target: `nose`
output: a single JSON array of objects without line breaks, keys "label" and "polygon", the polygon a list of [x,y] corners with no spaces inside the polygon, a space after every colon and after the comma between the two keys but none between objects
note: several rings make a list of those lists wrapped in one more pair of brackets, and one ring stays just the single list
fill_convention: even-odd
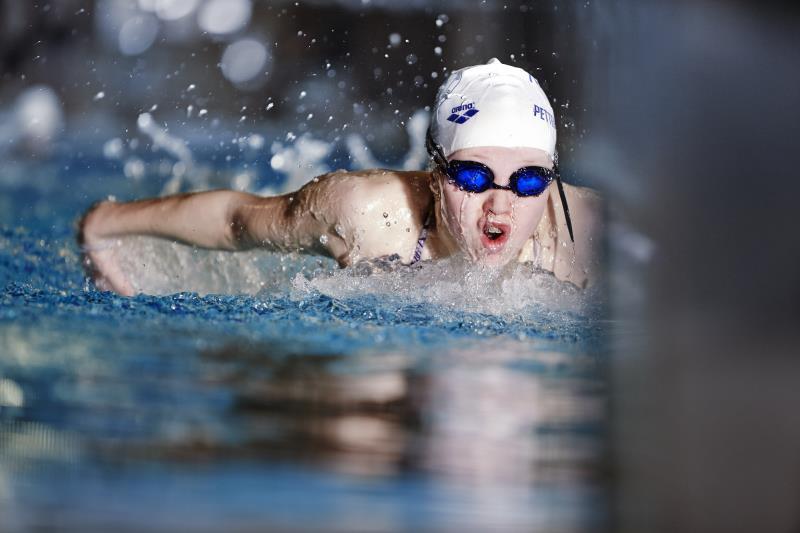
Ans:
[{"label": "nose", "polygon": [[486,194],[483,206],[484,212],[490,211],[495,214],[506,214],[511,212],[512,202],[514,197],[514,193],[508,190],[494,189],[490,189]]}]

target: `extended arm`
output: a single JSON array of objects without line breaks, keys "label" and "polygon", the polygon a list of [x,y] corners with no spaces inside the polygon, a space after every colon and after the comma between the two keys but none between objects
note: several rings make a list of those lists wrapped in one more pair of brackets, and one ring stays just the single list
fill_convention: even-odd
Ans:
[{"label": "extended arm", "polygon": [[250,248],[259,244],[269,246],[269,235],[258,235],[256,229],[245,226],[252,219],[242,217],[240,212],[248,206],[258,206],[259,212],[275,226],[285,221],[285,210],[286,198],[281,196],[264,198],[234,191],[220,190],[186,194],[126,203],[102,202],[87,213],[82,221],[79,239],[86,249],[100,248],[110,239],[135,235],[145,235],[159,237],[209,249],[238,250]]},{"label": "extended arm", "polygon": [[[319,241],[309,237],[311,231],[318,231],[313,219],[307,220],[294,214],[297,210],[289,208],[295,199],[291,196],[262,197],[228,190],[219,190],[123,203],[108,201],[99,203],[86,213],[80,223],[78,239],[84,253],[84,265],[100,289],[112,290],[124,295],[132,295],[136,291],[119,265],[116,244],[121,237],[142,235],[158,237],[210,249],[229,250],[243,250],[255,247],[302,250],[310,248]],[[313,250],[325,254],[324,249]]]}]

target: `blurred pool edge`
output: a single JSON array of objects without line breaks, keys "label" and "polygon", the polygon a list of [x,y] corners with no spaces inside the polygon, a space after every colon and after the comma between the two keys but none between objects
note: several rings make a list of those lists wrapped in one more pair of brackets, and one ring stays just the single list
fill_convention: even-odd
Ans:
[{"label": "blurred pool edge", "polygon": [[592,136],[583,153],[616,203],[615,215],[621,223],[652,242],[652,253],[639,260],[612,249],[611,265],[626,267],[614,276],[640,285],[641,297],[622,306],[613,304],[618,295],[612,279],[611,296],[615,316],[632,316],[640,331],[636,337],[615,339],[611,373],[615,491],[613,531],[795,531],[800,529],[800,425],[795,409],[800,403],[798,348],[800,344],[800,242],[793,233],[800,190],[795,157],[800,110],[797,59],[800,14],[795,3],[617,1],[594,5],[593,18],[585,20],[589,121]]}]

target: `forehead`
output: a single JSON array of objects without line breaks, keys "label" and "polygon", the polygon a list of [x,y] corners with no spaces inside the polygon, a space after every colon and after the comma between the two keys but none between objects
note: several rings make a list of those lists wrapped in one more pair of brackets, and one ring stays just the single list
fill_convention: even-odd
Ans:
[{"label": "forehead", "polygon": [[524,147],[511,148],[505,147],[474,147],[470,148],[465,148],[452,153],[448,159],[451,160],[466,160],[477,161],[485,164],[490,167],[503,166],[518,168],[525,166],[540,166],[550,168],[552,167],[552,162],[549,155],[545,151],[536,148]]}]

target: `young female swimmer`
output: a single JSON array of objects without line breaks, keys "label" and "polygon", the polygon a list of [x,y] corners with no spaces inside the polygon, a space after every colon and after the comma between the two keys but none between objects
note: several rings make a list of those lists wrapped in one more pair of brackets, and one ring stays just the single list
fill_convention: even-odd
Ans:
[{"label": "young female swimmer", "polygon": [[583,288],[597,279],[602,217],[600,197],[591,190],[562,184],[557,169],[555,121],[551,105],[535,79],[525,71],[493,59],[486,64],[453,71],[438,92],[426,145],[435,165],[433,171],[339,171],[320,176],[293,193],[268,198],[227,190],[193,193],[127,203],[101,202],[84,216],[78,238],[85,252],[86,264],[99,288],[130,296],[137,291],[115,261],[114,244],[122,236],[149,235],[211,249],[236,251],[259,247],[271,250],[316,253],[331,256],[343,267],[363,260],[395,255],[408,264],[460,254],[483,265],[502,266],[513,260],[530,262],[562,279]]}]

